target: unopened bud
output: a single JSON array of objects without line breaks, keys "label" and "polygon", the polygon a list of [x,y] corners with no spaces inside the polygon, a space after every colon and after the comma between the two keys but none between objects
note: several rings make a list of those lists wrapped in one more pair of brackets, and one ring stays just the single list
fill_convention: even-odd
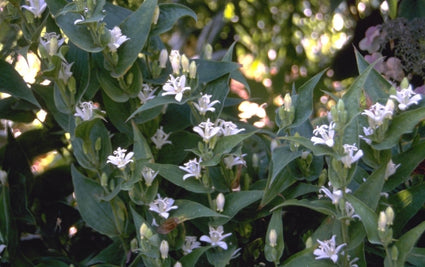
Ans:
[{"label": "unopened bud", "polygon": [[160,64],[160,68],[166,68],[166,64],[168,59],[168,51],[166,49],[162,49],[160,53],[159,60]]},{"label": "unopened bud", "polygon": [[395,215],[393,209],[392,210],[391,206],[388,206],[385,211],[385,213],[387,221],[386,223],[388,226],[393,224],[393,222]]},{"label": "unopened bud", "polygon": [[71,94],[75,95],[76,93],[76,82],[75,78],[71,76],[68,80],[68,81],[67,85],[69,90],[71,93]]},{"label": "unopened bud", "polygon": [[181,64],[183,73],[189,73],[189,60],[186,55],[183,54],[181,57]]},{"label": "unopened bud", "polygon": [[259,157],[257,153],[253,153],[252,156],[252,167],[254,168],[258,168],[259,166]]},{"label": "unopened bud", "polygon": [[393,245],[391,248],[391,257],[393,261],[397,261],[399,253],[398,249],[396,245]]},{"label": "unopened bud", "polygon": [[58,40],[56,36],[53,36],[50,40],[49,50],[48,52],[50,56],[52,56],[56,54],[58,47]]},{"label": "unopened bud", "polygon": [[101,186],[103,187],[107,187],[108,183],[108,176],[104,173],[102,173],[101,178]]},{"label": "unopened bud", "polygon": [[153,16],[152,20],[152,24],[156,25],[157,24],[160,13],[160,9],[158,5],[156,5]]},{"label": "unopened bud", "polygon": [[133,238],[130,243],[131,252],[132,251],[136,251],[138,247],[137,240],[136,238]]},{"label": "unopened bud", "polygon": [[[393,100],[392,99],[388,99],[385,106],[386,111],[390,111],[392,114],[395,108],[395,104]],[[391,120],[391,117],[390,118]]]},{"label": "unopened bud", "polygon": [[195,61],[193,61],[190,63],[189,70],[189,75],[190,79],[195,79],[196,77],[197,71],[197,67]]},{"label": "unopened bud", "polygon": [[181,56],[178,50],[172,50],[170,53],[169,58],[173,71],[173,73],[179,75],[180,73],[180,68]]},{"label": "unopened bud", "polygon": [[168,258],[169,246],[168,242],[166,240],[162,240],[160,246],[160,250],[161,258],[164,259]]},{"label": "unopened bud", "polygon": [[387,218],[385,212],[381,211],[379,216],[378,223],[378,230],[382,232],[385,232],[387,224]]},{"label": "unopened bud", "polygon": [[284,107],[284,110],[288,112],[291,111],[292,101],[292,99],[289,93],[286,93],[284,97],[283,103]]},{"label": "unopened bud", "polygon": [[277,244],[277,234],[275,229],[271,229],[269,233],[269,244],[271,247],[275,247]]},{"label": "unopened bud", "polygon": [[225,203],[225,195],[224,197],[223,193],[219,193],[216,199],[216,204],[218,213],[219,212],[223,212],[223,210]]},{"label": "unopened bud", "polygon": [[279,147],[277,146],[279,145],[277,140],[275,139],[274,139],[271,141],[270,148],[272,152],[275,148]]},{"label": "unopened bud", "polygon": [[204,58],[209,60],[212,59],[213,48],[212,48],[211,44],[207,44],[204,49]]},{"label": "unopened bud", "polygon": [[130,72],[126,77],[126,83],[127,85],[131,85],[132,83],[134,78],[134,74]]},{"label": "unopened bud", "polygon": [[403,89],[407,89],[409,86],[409,82],[407,78],[406,77],[404,78],[403,79],[400,84],[400,88]]},{"label": "unopened bud", "polygon": [[112,53],[111,57],[112,55],[112,64],[115,66],[118,64],[119,58],[118,54],[116,53]]},{"label": "unopened bud", "polygon": [[140,235],[140,239],[148,238],[149,229],[147,225],[144,222],[140,227],[139,231]]},{"label": "unopened bud", "polygon": [[2,170],[0,170],[0,181],[1,185],[5,185],[7,182],[7,172],[6,172]]},{"label": "unopened bud", "polygon": [[178,260],[174,265],[173,267],[182,267],[182,265]]}]

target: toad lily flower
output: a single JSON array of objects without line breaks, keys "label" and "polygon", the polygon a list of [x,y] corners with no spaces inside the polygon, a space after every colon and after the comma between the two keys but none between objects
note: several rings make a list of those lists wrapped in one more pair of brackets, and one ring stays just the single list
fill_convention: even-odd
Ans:
[{"label": "toad lily flower", "polygon": [[338,260],[338,255],[341,250],[346,244],[344,243],[338,246],[336,246],[335,240],[336,236],[334,234],[331,239],[323,241],[317,240],[318,244],[319,242],[319,248],[315,249],[313,253],[316,257],[315,259],[329,259],[333,261],[335,264]]},{"label": "toad lily flower", "polygon": [[60,38],[60,34],[56,34],[55,32],[48,32],[50,33],[45,33],[40,39],[40,44],[45,51],[51,56],[55,55],[57,52],[59,47],[64,43],[64,39],[62,38]]},{"label": "toad lily flower", "polygon": [[231,154],[223,159],[223,160],[225,164],[227,169],[231,169],[233,166],[238,165],[246,165],[246,161],[242,158],[247,155],[245,154],[240,155],[242,156],[236,156],[238,155]]},{"label": "toad lily flower", "polygon": [[134,154],[133,152],[129,152],[128,154],[124,153],[128,150],[118,147],[113,153],[113,155],[108,156],[107,164],[108,163],[110,163],[117,166],[118,168],[123,169],[128,163],[133,162],[133,159],[132,158]]},{"label": "toad lily flower", "polygon": [[369,129],[368,127],[365,132],[366,135],[370,135],[372,134],[371,130],[373,131],[383,124],[385,119],[391,119],[393,114],[393,106],[389,100],[385,106],[379,103],[376,103],[373,105],[367,110],[366,110],[360,114],[368,116]]},{"label": "toad lily flower", "polygon": [[230,121],[225,121],[221,119],[218,119],[216,123],[216,125],[220,127],[221,129],[220,134],[222,134],[224,136],[228,136],[237,134],[245,130],[244,128],[240,129],[238,129],[237,125]]},{"label": "toad lily flower", "polygon": [[163,129],[162,125],[151,138],[152,142],[154,142],[155,145],[157,149],[161,149],[163,145],[168,144],[172,144],[172,142],[168,140],[168,138],[170,134],[166,134],[163,130]]},{"label": "toad lily flower", "polygon": [[[343,145],[345,155],[342,158],[341,156],[341,160],[343,163],[345,168],[351,168],[351,164],[359,160],[363,155],[363,151],[355,146],[355,144],[352,145],[346,144]],[[355,154],[353,153],[356,151],[357,151]]]},{"label": "toad lily flower", "polygon": [[422,98],[420,94],[416,94],[412,89],[412,85],[409,85],[408,88],[403,89],[397,92],[396,91],[396,95],[390,95],[390,98],[397,100],[399,109],[404,111],[405,110],[410,106],[418,103]]},{"label": "toad lily flower", "polygon": [[[340,200],[343,196],[343,191],[339,189],[335,190],[335,187],[332,191],[332,192],[327,188],[323,186],[322,186],[319,191],[319,193],[322,192],[331,200],[333,204],[338,204]],[[345,193],[350,193],[351,191],[349,188],[345,189]],[[323,196],[321,195],[319,195],[319,198]]]},{"label": "toad lily flower", "polygon": [[169,217],[169,211],[178,208],[178,206],[173,206],[173,205],[175,201],[174,199],[165,197],[166,198],[162,198],[161,199],[160,194],[157,194],[158,198],[148,205],[151,207],[148,209],[157,213],[162,217],[166,219]]},{"label": "toad lily flower", "polygon": [[230,233],[223,235],[224,231],[223,230],[223,226],[219,226],[216,228],[210,226],[209,229],[209,236],[204,235],[200,237],[200,240],[212,244],[210,245],[214,247],[218,246],[225,250],[227,250],[228,247],[226,242],[222,241],[225,238],[231,235],[231,233]]},{"label": "toad lily flower", "polygon": [[141,103],[142,104],[146,103],[149,100],[155,98],[155,96],[154,94],[157,89],[155,89],[151,88],[148,84],[144,83],[142,85],[142,90],[138,93],[138,97]]},{"label": "toad lily flower", "polygon": [[[94,111],[98,109],[97,108],[93,103],[92,101],[87,101],[89,102],[81,102],[79,108],[77,105],[76,110],[76,114],[75,112],[74,116],[79,117],[84,121],[86,121],[90,120],[94,118],[101,118],[103,117],[99,114],[94,114]],[[99,112],[102,113],[102,111]]]},{"label": "toad lily flower", "polygon": [[216,127],[210,120],[208,117],[207,121],[201,123],[193,128],[193,131],[197,133],[202,137],[204,142],[206,143],[210,142],[208,141],[215,136],[220,133],[221,129],[220,127]]},{"label": "toad lily flower", "polygon": [[42,14],[46,8],[47,6],[47,5],[44,0],[29,0],[29,6],[27,5],[23,5],[22,8],[26,9],[32,13],[33,13],[35,18],[41,18]]},{"label": "toad lily flower", "polygon": [[196,236],[186,236],[185,239],[185,241],[182,247],[183,253],[185,255],[189,254],[190,253],[195,249],[200,247],[201,243],[198,241]]},{"label": "toad lily flower", "polygon": [[142,175],[144,179],[146,184],[148,187],[151,186],[153,181],[157,175],[158,175],[159,171],[156,171],[156,172],[152,169],[148,167],[144,167],[142,171]]},{"label": "toad lily flower", "polygon": [[121,29],[117,26],[116,26],[111,30],[109,30],[111,35],[111,38],[108,44],[109,50],[112,52],[116,52],[119,47],[125,42],[129,40],[131,38],[127,38],[127,36],[122,34]]},{"label": "toad lily flower", "polygon": [[[313,130],[313,134],[316,136],[311,137],[311,141],[312,141],[314,145],[319,144],[324,144],[328,146],[329,147],[333,147],[334,143],[334,140],[333,140],[335,132],[334,130],[335,126],[335,122],[330,122],[329,126],[324,124],[325,125],[318,126]],[[322,137],[316,137],[320,135]]]},{"label": "toad lily flower", "polygon": [[163,85],[163,90],[166,91],[162,93],[162,96],[167,95],[175,95],[175,100],[179,102],[181,102],[182,98],[185,91],[191,90],[190,86],[186,86],[186,77],[187,76],[183,75],[179,77],[175,77],[172,75],[170,75],[170,79]]},{"label": "toad lily flower", "polygon": [[201,165],[199,164],[203,161],[200,158],[198,162],[196,158],[195,158],[191,160],[184,164],[184,168],[183,166],[179,166],[180,169],[188,173],[183,176],[183,180],[185,180],[190,177],[195,177],[195,179],[198,179],[202,177],[201,169]]},{"label": "toad lily flower", "polygon": [[215,104],[220,103],[218,100],[215,100],[211,102],[211,100],[210,100],[212,96],[207,94],[203,95],[201,93],[201,97],[198,99],[198,103],[194,103],[195,108],[198,110],[200,115],[205,115],[207,111],[215,112],[215,108],[213,107]]}]

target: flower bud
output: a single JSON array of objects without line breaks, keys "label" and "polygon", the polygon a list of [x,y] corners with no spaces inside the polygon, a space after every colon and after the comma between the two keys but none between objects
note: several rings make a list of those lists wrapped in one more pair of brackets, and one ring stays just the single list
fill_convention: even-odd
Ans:
[{"label": "flower bud", "polygon": [[182,267],[182,265],[178,260],[174,265],[173,267]]},{"label": "flower bud", "polygon": [[204,58],[209,60],[212,59],[213,48],[212,48],[211,44],[207,44],[204,49]]},{"label": "flower bud", "polygon": [[160,250],[161,258],[164,259],[168,258],[169,246],[168,242],[166,240],[162,240],[160,246]]},{"label": "flower bud", "polygon": [[138,247],[137,240],[136,238],[133,238],[130,243],[131,252],[132,251],[136,251]]},{"label": "flower bud", "polygon": [[168,51],[166,49],[162,49],[159,56],[160,68],[166,68],[167,58],[168,60]]},{"label": "flower bud", "polygon": [[189,64],[189,60],[186,55],[183,54],[181,57],[181,64],[183,73],[189,73],[190,68]]},{"label": "flower bud", "polygon": [[407,78],[406,77],[404,78],[403,79],[400,84],[400,88],[403,89],[407,89],[409,86],[409,82]]},{"label": "flower bud", "polygon": [[275,247],[277,244],[277,234],[275,229],[271,229],[269,233],[269,244],[271,247]]},{"label": "flower bud", "polygon": [[283,100],[284,110],[288,112],[291,111],[292,103],[292,99],[289,93],[286,93]]},{"label": "flower bud", "polygon": [[53,36],[50,40],[49,50],[48,52],[50,56],[52,56],[56,54],[58,47],[58,40],[56,36]]},{"label": "flower bud", "polygon": [[193,61],[190,63],[189,70],[189,78],[191,79],[195,79],[196,77],[197,71],[197,67],[195,61]]},{"label": "flower bud", "polygon": [[394,262],[397,261],[399,253],[398,249],[396,245],[393,245],[391,248],[391,257]]},{"label": "flower bud", "polygon": [[157,24],[160,13],[160,10],[158,5],[156,5],[153,16],[152,20],[152,24],[156,25]]},{"label": "flower bud", "polygon": [[7,172],[6,172],[2,170],[0,170],[0,181],[1,185],[5,185],[7,182]]},{"label": "flower bud", "polygon": [[102,173],[101,178],[101,186],[103,187],[107,187],[108,183],[108,176],[104,173]]},{"label": "flower bud", "polygon": [[385,211],[385,213],[387,221],[386,223],[388,226],[393,224],[394,217],[395,217],[393,209],[392,210],[391,206],[388,206]]},{"label": "flower bud", "polygon": [[169,59],[173,70],[173,74],[175,74],[179,75],[180,73],[181,56],[178,50],[173,50],[170,52]]},{"label": "flower bud", "polygon": [[68,80],[67,87],[68,85],[68,88],[72,95],[75,95],[76,91],[76,81],[74,77],[72,75]]},{"label": "flower bud", "polygon": [[95,149],[96,151],[100,151],[102,143],[101,141],[102,141],[100,137],[98,137],[95,142]]},{"label": "flower bud", "polygon": [[277,140],[275,139],[274,138],[271,142],[270,147],[271,151],[272,151],[279,146],[279,144]]},{"label": "flower bud", "polygon": [[378,223],[378,230],[382,232],[385,232],[387,224],[387,220],[385,212],[381,211],[379,216]]},{"label": "flower bud", "polygon": [[139,231],[140,235],[140,238],[143,240],[145,237],[149,237],[148,232],[149,234],[149,229],[147,225],[144,222],[140,227]]},{"label": "flower bud", "polygon": [[216,204],[218,213],[219,212],[223,212],[223,210],[225,203],[225,195],[224,197],[223,193],[219,193],[216,199]]},{"label": "flower bud", "polygon": [[134,78],[134,74],[130,72],[126,77],[126,83],[127,85],[131,85],[132,83]]}]

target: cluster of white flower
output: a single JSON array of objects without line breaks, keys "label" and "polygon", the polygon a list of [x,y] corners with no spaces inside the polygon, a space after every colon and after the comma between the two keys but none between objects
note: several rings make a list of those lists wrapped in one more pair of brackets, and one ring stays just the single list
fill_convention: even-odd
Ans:
[{"label": "cluster of white flower", "polygon": [[312,141],[314,145],[319,144],[324,144],[328,146],[329,147],[334,147],[335,123],[331,121],[329,125],[325,125],[317,126],[313,131],[313,137],[311,137],[311,141]]}]

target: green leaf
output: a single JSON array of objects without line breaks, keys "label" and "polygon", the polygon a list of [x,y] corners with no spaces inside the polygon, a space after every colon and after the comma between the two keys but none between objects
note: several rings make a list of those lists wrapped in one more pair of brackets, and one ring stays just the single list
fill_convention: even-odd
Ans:
[{"label": "green leaf", "polygon": [[414,266],[425,266],[425,248],[422,248],[414,247],[410,252],[408,256],[407,257],[406,261]]},{"label": "green leaf", "polygon": [[235,192],[225,195],[225,205],[222,214],[228,217],[226,218],[218,218],[211,224],[214,226],[224,225],[236,215],[239,211],[257,201],[260,200],[263,194],[263,191],[257,190],[251,190],[249,191],[243,191]]},{"label": "green leaf", "polygon": [[160,11],[159,15],[158,22],[153,28],[150,35],[158,35],[167,31],[170,30],[178,19],[185,16],[191,16],[196,22],[197,18],[196,13],[189,8],[183,5],[174,3],[165,3],[163,4],[159,4]]},{"label": "green leaf", "polygon": [[213,151],[214,155],[212,159],[206,160],[200,164],[203,166],[213,166],[217,165],[220,161],[223,155],[226,154],[230,153],[234,147],[235,147],[243,141],[251,136],[257,132],[258,131],[253,131],[253,132],[242,134],[233,135],[227,136],[223,136],[219,138]]},{"label": "green leaf", "polygon": [[271,184],[272,184],[281,171],[291,162],[302,155],[302,151],[291,151],[288,145],[275,148],[272,152],[272,175],[270,176],[271,180],[266,183]]},{"label": "green leaf", "polygon": [[304,199],[299,200],[295,199],[289,199],[278,205],[272,208],[274,209],[271,210],[275,210],[279,208],[290,206],[296,206],[308,208],[315,211],[328,215],[336,217],[337,215],[335,211],[335,205],[333,205],[331,201],[325,200],[313,200],[311,201]]},{"label": "green leaf", "polygon": [[128,136],[132,136],[132,128],[130,124],[126,120],[130,114],[129,102],[121,103],[115,101],[110,98],[107,93],[103,92],[102,95],[103,102],[103,106],[106,112],[109,121],[117,128],[119,132],[124,133]]},{"label": "green leaf", "polygon": [[410,175],[415,169],[425,158],[425,141],[420,143],[416,144],[409,149],[401,153],[394,156],[393,161],[396,164],[401,163],[401,164],[393,175],[389,177],[384,186],[384,191],[387,192],[391,191],[402,183],[409,179]]},{"label": "green leaf", "polygon": [[401,112],[401,113],[393,117],[393,119],[387,131],[384,139],[381,143],[372,145],[374,149],[380,150],[389,149],[398,144],[400,136],[404,134],[412,132],[415,126],[421,121],[422,121],[425,116],[425,107],[422,107],[415,109]]},{"label": "green leaf", "polygon": [[295,117],[293,122],[290,127],[294,128],[299,126],[309,119],[312,113],[313,109],[313,93],[316,86],[327,69],[325,69],[311,78],[301,86],[298,90],[297,99],[296,103],[294,103],[295,107]]},{"label": "green leaf", "polygon": [[276,176],[275,182],[266,186],[264,194],[260,204],[260,208],[262,208],[275,198],[276,196],[296,182],[295,178],[287,171],[285,169],[277,178]]},{"label": "green leaf", "polygon": [[48,259],[42,259],[41,262],[34,266],[37,267],[48,267],[52,266],[61,267],[69,267],[69,265],[63,261],[58,260],[54,259],[50,259],[46,258]]},{"label": "green leaf", "polygon": [[75,194],[81,216],[86,223],[95,230],[111,237],[119,234],[116,228],[114,217],[111,206],[108,202],[99,201],[99,198],[104,192],[103,188],[96,182],[86,177],[77,170],[73,164],[71,167],[71,171]]},{"label": "green leaf", "polygon": [[[209,117],[211,121],[215,121],[218,117],[219,118],[225,103],[226,98],[230,90],[229,83],[229,77],[230,76],[226,75],[209,83],[207,85],[204,91],[204,94],[208,94],[212,96],[211,99],[212,101],[216,100],[221,101],[215,105],[214,104],[215,112],[211,113],[209,113]],[[200,121],[196,122],[200,124]]]},{"label": "green leaf", "polygon": [[302,136],[297,137],[295,136],[288,136],[284,137],[281,137],[282,139],[299,144],[303,146],[312,151],[312,153],[316,156],[330,155],[334,155],[334,153],[333,149],[325,145],[315,145],[308,139]]},{"label": "green leaf", "polygon": [[20,108],[26,106],[30,107],[34,106],[23,100],[20,100],[14,97],[8,97],[6,98],[0,99],[0,118],[10,120],[17,122],[21,122],[28,123],[32,122],[35,118],[35,115],[33,111],[22,109]]},{"label": "green leaf", "polygon": [[153,157],[150,147],[146,140],[135,123],[133,122],[132,124],[134,140],[134,148],[133,150],[135,154],[135,160],[140,160],[149,161],[154,158]]},{"label": "green leaf", "polygon": [[361,219],[361,221],[366,231],[369,242],[373,244],[381,244],[380,237],[379,239],[378,232],[378,218],[374,211],[370,208],[363,202],[354,196],[346,193],[346,197],[347,201],[351,203],[355,211],[355,213],[359,215]]},{"label": "green leaf", "polygon": [[313,252],[317,247],[318,246],[315,246],[308,248],[301,251],[293,255],[288,259],[284,262],[283,267],[298,267],[302,266],[317,267],[334,267],[335,265],[332,261],[328,260],[315,260],[315,256],[314,256]]},{"label": "green leaf", "polygon": [[[283,228],[282,211],[279,209],[274,211],[270,220],[267,231],[266,236],[266,242],[264,250],[265,255],[266,259],[270,262],[279,263],[283,253],[284,247]],[[270,237],[270,233],[272,229],[276,232],[276,242],[275,246],[271,247]]]},{"label": "green leaf", "polygon": [[175,206],[176,204],[179,208],[171,212],[171,216],[174,217],[178,218],[179,222],[183,222],[187,220],[190,220],[203,217],[227,217],[227,216],[216,212],[206,207],[199,203],[193,201],[180,199],[175,201]]},{"label": "green leaf", "polygon": [[236,70],[240,68],[240,64],[233,62],[213,61],[211,60],[197,59],[195,61],[197,66],[199,83],[208,83],[227,74],[231,73]]},{"label": "green leaf", "polygon": [[7,93],[14,97],[25,100],[33,104],[38,107],[42,107],[40,105],[34,96],[32,92],[28,87],[23,79],[19,74],[14,68],[13,66],[6,62],[0,59],[0,92]]},{"label": "green leaf", "polygon": [[189,191],[196,193],[208,193],[214,190],[210,188],[207,188],[202,184],[200,180],[198,180],[191,178],[184,180],[183,181],[183,177],[186,172],[182,171],[179,167],[175,165],[165,164],[159,164],[147,163],[146,166],[151,168],[156,171],[159,171],[159,175],[176,185]]},{"label": "green leaf", "polygon": [[97,78],[102,89],[113,101],[121,103],[128,101],[129,97],[130,96],[123,91],[120,87],[116,79],[112,78],[108,72],[104,71],[97,71],[96,74],[97,74]]},{"label": "green leaf", "polygon": [[395,266],[404,266],[407,257],[414,247],[414,246],[417,241],[422,235],[425,230],[425,222],[423,222],[417,226],[409,231],[399,238],[395,245],[398,249],[398,257],[396,263],[398,264]]},{"label": "green leaf", "polygon": [[[369,74],[364,84],[364,90],[369,98],[373,103],[386,101],[389,95],[388,93],[392,85],[379,73],[374,69],[372,69]],[[359,50],[355,49],[355,54],[356,58],[357,66],[359,73],[363,73],[367,68],[370,65],[358,51]]]},{"label": "green leaf", "polygon": [[195,249],[190,253],[184,256],[179,260],[183,267],[184,266],[196,266],[196,264],[198,260],[205,252],[211,248],[211,246],[205,246]]},{"label": "green leaf", "polygon": [[[243,84],[248,92],[248,94],[251,94],[251,90],[249,85],[246,79],[239,69],[235,70],[230,73],[230,78],[235,80]],[[233,57],[233,51],[236,44],[236,40],[229,48],[225,55],[222,59],[222,61],[231,62]]]},{"label": "green leaf", "polygon": [[365,182],[360,185],[358,189],[354,192],[354,196],[355,196],[370,208],[373,210],[375,210],[378,204],[379,200],[381,196],[382,189],[385,181],[385,176],[386,168],[387,164],[383,164],[378,168],[369,176]]},{"label": "green leaf", "polygon": [[58,25],[63,31],[68,38],[78,47],[83,50],[94,53],[102,51],[104,48],[94,43],[90,32],[85,25],[74,25],[74,21],[82,18],[79,14],[71,12],[63,13],[62,11],[68,2],[64,0],[46,0],[47,5],[55,20]]},{"label": "green leaf", "polygon": [[95,264],[104,263],[119,265],[121,262],[123,258],[125,252],[124,252],[121,241],[117,240],[111,244],[96,255],[86,262],[83,264],[86,266],[91,266]]},{"label": "green leaf", "polygon": [[120,26],[122,33],[130,39],[121,45],[117,52],[119,57],[119,60],[112,73],[113,77],[121,77],[126,73],[137,59],[139,54],[144,47],[149,34],[152,22],[153,15],[157,4],[157,0],[145,0],[143,4],[124,21]]},{"label": "green leaf", "polygon": [[393,230],[395,235],[401,232],[404,227],[411,218],[416,215],[419,210],[422,209],[423,205],[425,202],[425,194],[423,194],[425,188],[425,184],[423,183],[411,187],[407,189],[400,191],[395,194],[391,195],[388,199],[388,201],[391,205],[396,215],[396,220],[394,221]]},{"label": "green leaf", "polygon": [[347,109],[348,120],[350,120],[360,112],[360,102],[362,90],[367,79],[370,73],[374,66],[374,64],[370,64],[355,80],[352,84],[347,90],[347,92],[343,95],[342,99],[344,103],[345,107],[346,111]]}]

